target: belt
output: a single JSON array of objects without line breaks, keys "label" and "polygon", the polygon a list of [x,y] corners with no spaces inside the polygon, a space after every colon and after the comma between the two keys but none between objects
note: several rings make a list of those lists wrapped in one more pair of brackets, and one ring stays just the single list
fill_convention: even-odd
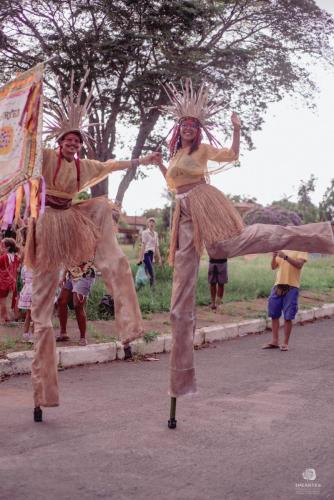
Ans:
[{"label": "belt", "polygon": [[46,196],[45,205],[55,209],[61,210],[65,210],[71,207],[72,205],[72,200],[51,195],[46,194]]}]

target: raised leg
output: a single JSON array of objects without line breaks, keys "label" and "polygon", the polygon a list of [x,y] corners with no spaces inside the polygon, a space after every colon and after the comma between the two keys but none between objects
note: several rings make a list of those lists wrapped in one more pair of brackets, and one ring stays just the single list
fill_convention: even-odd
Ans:
[{"label": "raised leg", "polygon": [[207,250],[211,258],[230,258],[243,255],[251,254],[266,253],[286,249],[329,254],[334,254],[334,240],[332,226],[328,221],[321,223],[315,223],[298,226],[284,226],[265,224],[255,224],[248,226],[237,236],[228,240],[224,240],[216,243],[207,248]]}]

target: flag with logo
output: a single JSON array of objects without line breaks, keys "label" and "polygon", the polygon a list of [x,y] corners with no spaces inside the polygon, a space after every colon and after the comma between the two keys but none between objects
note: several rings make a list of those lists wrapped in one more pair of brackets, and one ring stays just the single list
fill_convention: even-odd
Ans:
[{"label": "flag with logo", "polygon": [[11,223],[19,211],[23,199],[26,198],[25,206],[35,209],[36,201],[40,188],[42,161],[42,85],[44,65],[39,63],[38,65],[23,73],[18,74],[17,77],[0,88],[0,219],[2,219],[2,228]]}]

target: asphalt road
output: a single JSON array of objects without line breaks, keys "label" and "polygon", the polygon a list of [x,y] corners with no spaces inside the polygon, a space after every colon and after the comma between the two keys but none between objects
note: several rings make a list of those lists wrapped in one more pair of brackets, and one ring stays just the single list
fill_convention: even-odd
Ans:
[{"label": "asphalt road", "polygon": [[168,355],[159,355],[159,361],[130,363],[122,362],[69,369],[60,373],[61,407],[44,410],[45,422],[33,423],[30,380],[28,376],[11,377],[0,384],[0,500],[93,500],[97,499],[176,500],[262,500],[297,499],[313,496],[318,499],[334,499],[334,402],[333,385],[334,365],[333,320],[324,320],[294,328],[289,352],[259,350],[259,346],[270,339],[269,334],[254,335],[225,342],[196,352],[198,394],[178,400],[176,430],[167,429],[169,402],[167,395]]}]

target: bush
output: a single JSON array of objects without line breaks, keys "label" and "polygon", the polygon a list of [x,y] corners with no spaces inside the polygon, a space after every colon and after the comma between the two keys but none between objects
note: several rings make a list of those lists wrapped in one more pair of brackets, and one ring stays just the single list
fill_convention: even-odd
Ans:
[{"label": "bush", "polygon": [[299,215],[296,213],[281,207],[273,206],[262,208],[257,208],[250,211],[245,215],[244,219],[245,225],[251,225],[257,223],[269,224],[280,225],[300,225],[302,221]]}]

